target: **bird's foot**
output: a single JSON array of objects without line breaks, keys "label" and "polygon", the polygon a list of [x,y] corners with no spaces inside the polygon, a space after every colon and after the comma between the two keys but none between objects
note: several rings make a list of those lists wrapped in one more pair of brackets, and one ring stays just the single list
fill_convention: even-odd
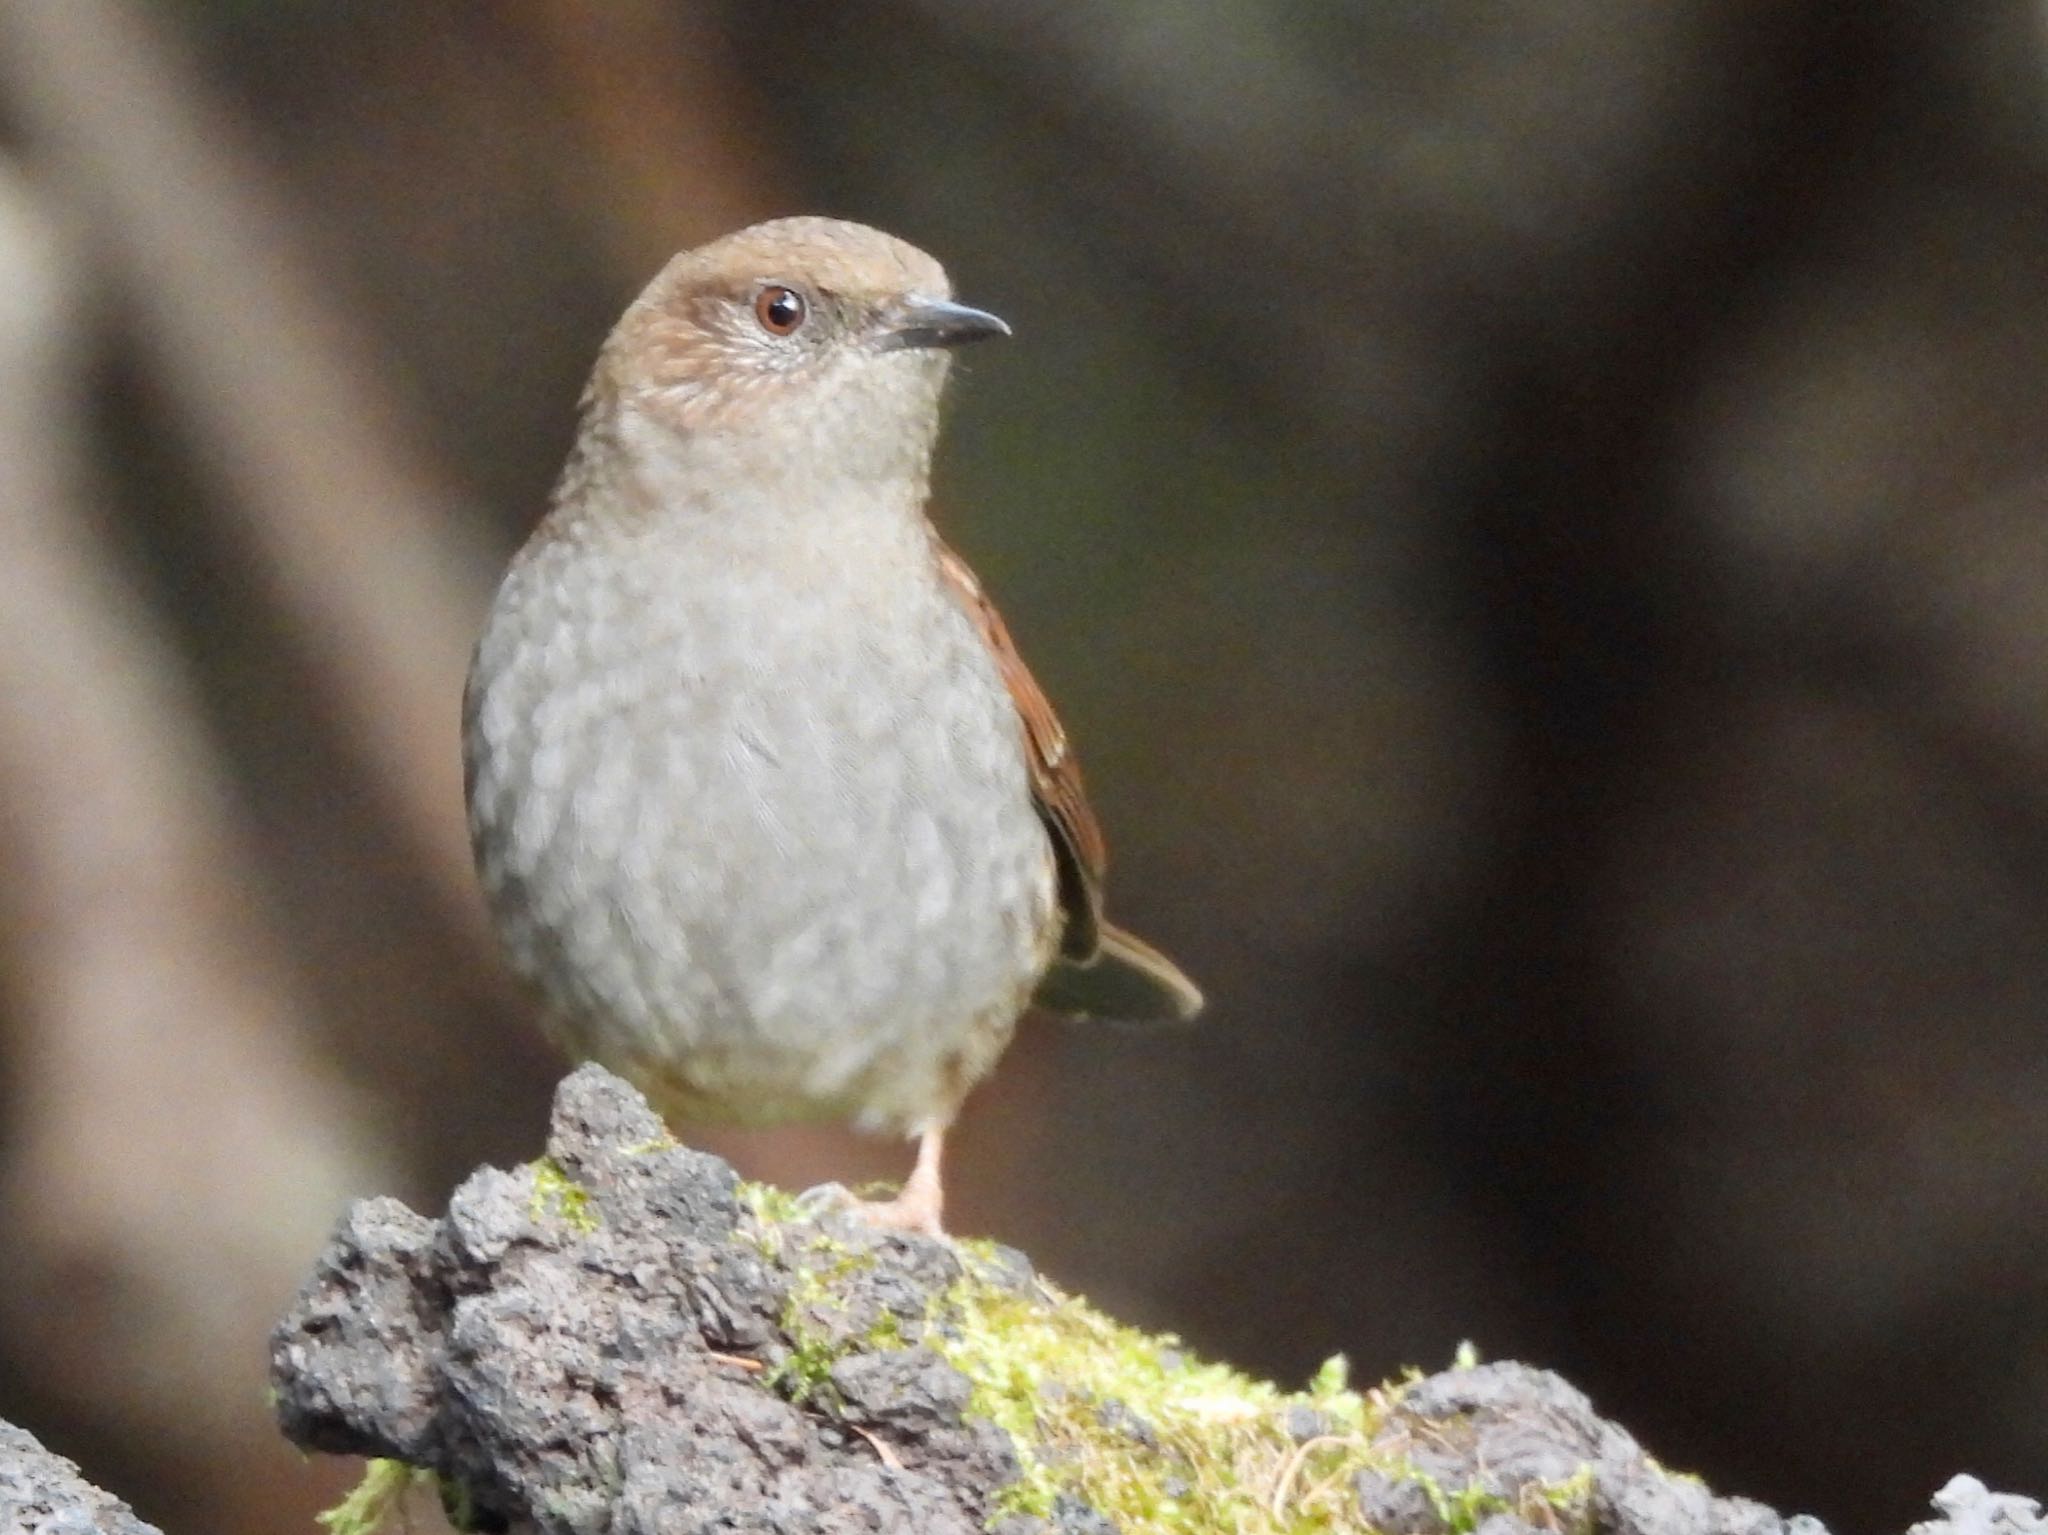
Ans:
[{"label": "bird's foot", "polygon": [[800,1193],[796,1199],[797,1212],[812,1219],[834,1212],[845,1212],[876,1228],[928,1236],[944,1241],[951,1240],[943,1229],[941,1203],[931,1189],[917,1187],[915,1180],[895,1196],[887,1199],[865,1199],[836,1182],[817,1185]]},{"label": "bird's foot", "polygon": [[918,1188],[914,1182],[893,1198],[886,1200],[855,1200],[852,1205],[857,1214],[868,1223],[879,1228],[922,1235],[942,1241],[950,1241],[943,1227],[941,1206],[935,1190]]},{"label": "bird's foot", "polygon": [[945,1131],[942,1125],[921,1131],[916,1164],[910,1177],[894,1198],[876,1201],[859,1198],[837,1184],[822,1185],[799,1196],[799,1208],[809,1212],[815,1200],[825,1200],[822,1209],[846,1209],[876,1228],[922,1235],[950,1243],[942,1223],[943,1202],[940,1166]]}]

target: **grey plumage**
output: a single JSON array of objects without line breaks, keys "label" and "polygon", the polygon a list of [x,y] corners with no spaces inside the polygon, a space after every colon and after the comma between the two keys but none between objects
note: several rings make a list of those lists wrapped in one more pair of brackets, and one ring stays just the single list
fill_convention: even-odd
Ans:
[{"label": "grey plumage", "polygon": [[[824,220],[780,220],[677,258],[619,322],[593,374],[577,444],[548,514],[504,579],[477,650],[465,702],[464,737],[472,833],[484,892],[512,963],[537,987],[549,1025],[569,1049],[625,1073],[673,1114],[751,1120],[840,1116],[872,1131],[938,1132],[998,1056],[1061,943],[1072,853],[1050,835],[1010,655],[948,576],[924,507],[948,346],[1001,323],[953,304],[938,264],[886,234]],[[1129,996],[1187,1013],[1200,998],[1164,959],[1147,949]],[[1131,963],[1111,928],[1097,982]],[[794,301],[805,314],[795,333],[772,331]],[[1099,899],[1099,842],[1087,898]]]}]

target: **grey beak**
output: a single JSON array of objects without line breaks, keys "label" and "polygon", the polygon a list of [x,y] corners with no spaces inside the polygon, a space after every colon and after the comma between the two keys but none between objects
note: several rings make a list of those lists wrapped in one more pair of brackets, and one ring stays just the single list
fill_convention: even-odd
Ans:
[{"label": "grey beak", "polygon": [[895,313],[879,342],[882,350],[955,346],[1011,334],[1011,327],[995,314],[951,301],[911,298]]}]

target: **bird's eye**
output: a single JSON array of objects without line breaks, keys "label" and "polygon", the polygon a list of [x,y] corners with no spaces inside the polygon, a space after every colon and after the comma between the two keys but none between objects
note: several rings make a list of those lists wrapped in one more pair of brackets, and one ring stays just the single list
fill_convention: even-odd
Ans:
[{"label": "bird's eye", "polygon": [[801,327],[807,317],[808,307],[803,295],[786,286],[772,285],[761,290],[754,304],[755,317],[763,329],[776,336],[788,336]]}]

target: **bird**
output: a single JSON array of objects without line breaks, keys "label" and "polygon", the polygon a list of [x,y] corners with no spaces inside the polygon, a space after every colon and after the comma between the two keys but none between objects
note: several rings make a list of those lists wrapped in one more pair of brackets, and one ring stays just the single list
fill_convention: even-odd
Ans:
[{"label": "bird", "polygon": [[884,231],[834,218],[788,217],[750,226],[674,257],[629,306],[598,351],[569,454],[544,514],[505,572],[480,634],[463,699],[466,806],[479,881],[500,943],[558,1044],[631,1080],[671,1123],[833,1121],[918,1142],[913,1170],[893,1199],[856,1202],[879,1227],[943,1237],[943,1141],[970,1090],[991,1070],[1029,1006],[1070,1016],[1178,1023],[1195,1017],[1203,996],[1171,960],[1103,915],[1106,848],[1067,735],[981,583],[932,522],[929,491],[942,394],[956,349],[1011,333],[995,314],[959,302],[939,261]]}]

